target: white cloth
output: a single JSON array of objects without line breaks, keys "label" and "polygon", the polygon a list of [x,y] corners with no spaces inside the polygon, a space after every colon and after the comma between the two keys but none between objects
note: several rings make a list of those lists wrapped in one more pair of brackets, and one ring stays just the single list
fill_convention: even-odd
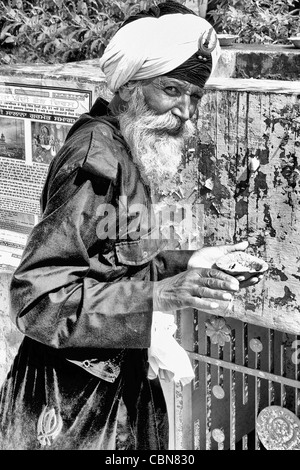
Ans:
[{"label": "white cloth", "polygon": [[153,319],[151,335],[151,344],[149,349],[148,347],[148,361],[149,363],[148,378],[153,379],[158,376],[163,380],[170,381],[180,382],[185,385],[191,382],[195,376],[189,357],[185,350],[181,347],[173,336],[177,329],[173,314],[166,313],[155,311],[153,314]]},{"label": "white cloth", "polygon": [[[106,76],[108,88],[114,92],[130,80],[138,80],[156,77],[168,73],[183,63],[199,50],[199,39],[213,29],[211,24],[203,18],[192,14],[181,14],[177,13],[162,16],[158,18],[148,17],[135,20],[120,28],[111,40],[100,60],[100,66]],[[217,44],[212,53],[213,70],[220,55],[220,47],[214,29],[210,39],[216,38]]]}]

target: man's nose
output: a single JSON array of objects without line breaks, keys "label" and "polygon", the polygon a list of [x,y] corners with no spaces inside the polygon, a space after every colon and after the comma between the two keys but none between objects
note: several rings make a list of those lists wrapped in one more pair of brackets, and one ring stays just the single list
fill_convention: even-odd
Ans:
[{"label": "man's nose", "polygon": [[191,118],[193,113],[191,105],[191,100],[189,95],[182,95],[176,105],[173,109],[173,114],[179,117],[182,121],[186,121],[190,119]]}]

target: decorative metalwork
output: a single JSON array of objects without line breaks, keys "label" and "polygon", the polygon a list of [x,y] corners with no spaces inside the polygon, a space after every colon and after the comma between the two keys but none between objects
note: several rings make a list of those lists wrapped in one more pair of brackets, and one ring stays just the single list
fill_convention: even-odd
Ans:
[{"label": "decorative metalwork", "polygon": [[[193,315],[194,325],[185,325],[187,317],[182,315],[181,331],[186,335],[185,348],[194,365],[196,379],[193,388],[185,387],[183,398],[182,448],[202,450],[264,450],[269,448],[299,450],[299,414],[300,372],[297,359],[297,345],[300,341],[300,336],[290,334],[242,322],[234,318],[226,317],[223,321],[220,317],[200,312]],[[215,343],[225,324],[231,327],[231,342],[225,342],[225,347],[220,347],[208,339],[207,330]],[[275,404],[279,406],[280,414],[267,420],[263,413],[256,422],[257,413]],[[222,442],[218,442],[218,433],[216,429],[224,433],[226,439]],[[191,341],[189,332],[194,328],[194,342]],[[287,411],[282,412],[282,406]]]},{"label": "decorative metalwork", "polygon": [[46,405],[39,417],[37,427],[38,440],[43,447],[52,445],[54,439],[58,436],[62,429],[63,423],[61,416],[58,411],[57,414],[54,408],[48,408]]},{"label": "decorative metalwork", "polygon": [[230,342],[231,338],[231,329],[226,323],[225,318],[221,317],[212,316],[209,320],[205,322],[206,328],[206,334],[210,339],[212,344],[217,344],[220,346],[224,346],[226,342]]},{"label": "decorative metalwork", "polygon": [[258,353],[259,353],[263,350],[263,346],[261,341],[260,340],[256,338],[252,338],[249,343],[249,345],[252,351]]},{"label": "decorative metalwork", "polygon": [[258,416],[256,424],[257,432],[259,439],[267,450],[300,450],[300,420],[294,413],[287,409],[279,406],[270,406],[263,409]]},{"label": "decorative metalwork", "polygon": [[200,36],[198,43],[198,57],[204,60],[207,58],[204,56],[209,56],[213,51],[216,47],[218,41],[217,36],[213,28],[210,28],[208,32]]},{"label": "decorative metalwork", "polygon": [[219,443],[223,443],[225,439],[225,437],[224,433],[221,429],[217,429],[217,428],[212,431],[212,436],[215,441]]},{"label": "decorative metalwork", "polygon": [[225,392],[223,388],[219,385],[215,385],[214,387],[213,385],[212,391],[213,395],[218,399],[223,399],[225,395]]},{"label": "decorative metalwork", "polygon": [[266,372],[260,370],[254,369],[244,366],[242,366],[219,359],[214,358],[196,353],[186,350],[190,358],[197,361],[206,363],[214,366],[221,367],[228,370],[234,371],[245,374],[245,375],[267,380],[284,385],[290,386],[300,390],[300,381],[292,379],[287,378],[280,375],[276,375],[272,373]]}]

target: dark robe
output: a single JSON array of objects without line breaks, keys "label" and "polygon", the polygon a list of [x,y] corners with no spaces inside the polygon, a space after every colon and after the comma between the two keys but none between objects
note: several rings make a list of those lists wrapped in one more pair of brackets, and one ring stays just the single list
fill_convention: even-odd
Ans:
[{"label": "dark robe", "polygon": [[[168,449],[168,421],[165,401],[159,380],[148,380],[147,349],[150,345],[153,303],[153,281],[173,275],[185,269],[191,253],[187,251],[165,251],[162,238],[149,236],[155,228],[151,224],[151,200],[149,188],[143,181],[117,126],[117,122],[109,113],[105,101],[98,99],[90,112],[81,116],[71,129],[63,147],[51,163],[41,199],[42,217],[30,234],[21,262],[13,276],[11,284],[11,318],[24,335],[24,339],[0,392],[0,450],[45,450]],[[142,207],[139,215],[129,210],[133,207]]]}]

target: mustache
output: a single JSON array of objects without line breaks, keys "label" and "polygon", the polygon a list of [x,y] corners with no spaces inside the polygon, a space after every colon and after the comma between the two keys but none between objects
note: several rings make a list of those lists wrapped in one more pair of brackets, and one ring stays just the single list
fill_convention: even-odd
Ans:
[{"label": "mustache", "polygon": [[176,137],[182,137],[187,138],[192,136],[195,132],[195,125],[190,121],[182,121],[179,117],[174,115],[171,111],[160,115],[156,114],[151,110],[145,110],[141,117],[142,124],[145,130],[149,132],[155,132],[155,134],[160,135],[168,134],[168,135]]},{"label": "mustache", "polygon": [[146,128],[150,130],[177,130],[182,127],[183,123],[180,119],[169,112],[161,115],[156,114],[150,111],[146,111],[143,115],[143,122]]}]

